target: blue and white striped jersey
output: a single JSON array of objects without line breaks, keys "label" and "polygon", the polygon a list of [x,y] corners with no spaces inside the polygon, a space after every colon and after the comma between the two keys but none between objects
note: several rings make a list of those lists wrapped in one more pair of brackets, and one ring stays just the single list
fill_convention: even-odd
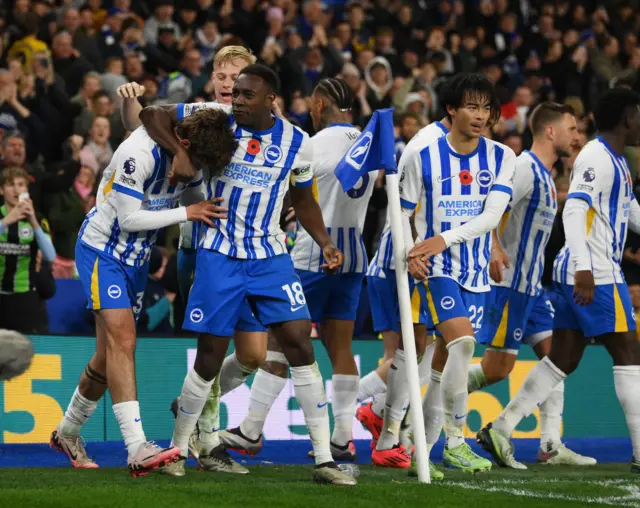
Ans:
[{"label": "blue and white striped jersey", "polygon": [[[427,145],[416,145],[412,148],[407,147],[400,162],[400,196],[403,209],[410,212],[424,199],[425,205],[421,212],[425,220],[415,224],[420,238],[427,239],[463,225],[482,213],[489,192],[503,192],[511,195],[515,171],[515,154],[511,149],[497,142],[481,137],[477,149],[467,155],[457,154],[448,142],[447,135]],[[453,245],[442,253],[433,257],[429,277],[445,276],[453,279],[464,288],[473,292],[485,292],[490,290],[488,268],[490,259],[491,233],[488,232],[472,240]]]},{"label": "blue and white striped jersey", "polygon": [[[593,276],[596,285],[602,285],[625,282],[620,265],[622,260],[630,214],[632,210],[631,202],[635,200],[629,168],[624,156],[616,153],[604,139],[598,137],[586,144],[577,157],[572,172],[568,200],[579,199],[586,201],[590,207],[587,214],[586,234]],[[573,285],[574,281],[575,266],[571,259],[572,255],[566,243],[554,260],[553,281]]]},{"label": "blue and white striped jersey", "polygon": [[[391,233],[390,220],[387,211],[387,216],[384,228],[380,237],[377,250],[368,268],[367,275],[382,278],[386,278],[385,272],[391,270],[395,270],[392,237]],[[421,129],[410,141],[404,149],[418,145],[423,146],[427,145],[445,135],[449,132],[448,128],[440,122],[436,121]],[[417,208],[415,219],[417,223],[424,221],[424,214],[420,214],[420,209],[424,207],[424,203],[422,201]]]},{"label": "blue and white striped jersey", "polygon": [[[231,114],[231,126],[239,143],[230,163],[221,176],[210,178],[207,184],[207,198],[223,197],[222,206],[228,207],[228,219],[217,220],[214,228],[205,227],[199,246],[236,258],[247,259],[260,259],[287,253],[284,234],[280,228],[280,217],[284,196],[290,183],[297,186],[310,186],[313,182],[312,158],[313,154],[308,134],[285,120],[276,117],[274,126],[266,131],[255,132],[238,126]],[[183,118],[202,108],[220,108],[229,111],[229,106],[211,103],[179,104],[178,109],[178,119]]]},{"label": "blue and white striped jersey", "polygon": [[542,291],[541,280],[544,268],[545,249],[549,239],[557,210],[556,188],[551,173],[532,152],[525,151],[516,160],[516,178],[513,185],[513,196],[508,210],[505,214],[498,229],[498,238],[510,261],[510,268],[503,268],[503,281],[494,285],[508,287],[522,293],[534,296]]},{"label": "blue and white striped jersey", "polygon": [[90,246],[114,256],[120,261],[131,266],[142,266],[148,259],[159,229],[134,232],[124,232],[119,225],[117,203],[119,193],[141,200],[140,210],[159,211],[174,209],[186,187],[201,187],[203,180],[200,171],[193,182],[187,185],[180,183],[172,184],[168,176],[172,162],[171,154],[155,143],[149,136],[143,127],[139,127],[118,147],[104,173],[96,197],[96,205],[88,214],[79,232],[79,239]]},{"label": "blue and white striped jersey", "polygon": [[[314,159],[312,166],[314,176],[313,183],[313,191],[322,211],[324,222],[335,246],[344,254],[344,263],[339,273],[364,273],[367,268],[367,257],[362,234],[369,201],[375,185],[377,173],[366,173],[351,190],[345,193],[334,172],[337,165],[360,135],[360,130],[348,124],[334,124],[322,130],[311,138]],[[299,227],[291,255],[296,269],[320,272],[320,266],[325,263],[321,249],[304,229]]]}]

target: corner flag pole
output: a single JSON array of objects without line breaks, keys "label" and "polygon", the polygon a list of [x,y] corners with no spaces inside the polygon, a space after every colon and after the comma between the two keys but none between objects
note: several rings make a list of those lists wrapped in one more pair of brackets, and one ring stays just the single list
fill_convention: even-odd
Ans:
[{"label": "corner flag pole", "polygon": [[431,483],[429,467],[429,462],[422,405],[421,389],[420,385],[411,306],[411,300],[409,291],[407,251],[403,236],[402,213],[400,205],[399,184],[399,177],[397,173],[393,174],[386,173],[386,180],[387,195],[395,261],[396,280],[400,313],[402,337],[405,355],[405,362],[407,370],[410,405],[410,414],[413,431],[419,483]]}]

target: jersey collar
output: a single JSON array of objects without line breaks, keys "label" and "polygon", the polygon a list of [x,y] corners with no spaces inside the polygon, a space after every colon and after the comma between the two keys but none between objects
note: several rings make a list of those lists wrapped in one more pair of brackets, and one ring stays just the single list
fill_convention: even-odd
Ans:
[{"label": "jersey collar", "polygon": [[349,123],[333,123],[329,125],[328,124],[327,128],[338,127],[353,127],[353,125]]},{"label": "jersey collar", "polygon": [[435,123],[445,134],[445,135],[449,133],[450,132],[448,128],[442,123],[440,121],[436,121]]},{"label": "jersey collar", "polygon": [[549,173],[551,172],[540,160],[534,153],[528,150],[525,150],[526,153],[529,154],[534,161],[538,166],[542,168]]},{"label": "jersey collar", "polygon": [[618,158],[624,158],[624,155],[617,153],[605,139],[600,136],[596,136],[596,139],[602,143],[609,152],[613,155]]}]

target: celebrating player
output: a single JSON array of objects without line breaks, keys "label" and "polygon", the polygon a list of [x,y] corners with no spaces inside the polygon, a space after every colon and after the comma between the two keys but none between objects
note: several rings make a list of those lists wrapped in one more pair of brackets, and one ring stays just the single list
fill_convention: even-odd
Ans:
[{"label": "celebrating player", "polygon": [[[362,233],[367,207],[376,181],[367,173],[353,189],[345,193],[334,173],[335,168],[361,133],[349,123],[353,97],[351,90],[345,81],[335,78],[322,79],[312,94],[311,116],[317,133],[310,141],[314,155],[312,166],[314,176],[312,190],[320,206],[329,234],[345,257],[345,262],[337,275],[323,273],[323,252],[306,229],[300,228],[291,254],[313,322],[320,324],[320,335],[327,350],[333,366],[332,401],[334,428],[330,444],[334,460],[356,461],[356,453],[352,438],[352,423],[355,410],[359,377],[351,346],[358,303],[367,262]],[[275,341],[269,341],[268,361],[260,368],[252,385],[248,415],[239,427],[221,433],[221,439],[227,448],[257,453],[262,445],[262,430],[270,408],[284,387],[287,373],[287,361]]]},{"label": "celebrating player", "polygon": [[[342,485],[355,485],[355,479],[339,470],[331,458],[327,403],[323,385],[310,340],[311,323],[300,281],[286,252],[283,233],[279,227],[279,218],[288,181],[291,176],[290,195],[298,219],[322,249],[328,271],[341,267],[343,256],[333,244],[322,221],[322,214],[310,188],[313,182],[311,146],[305,133],[288,122],[272,115],[272,105],[278,85],[275,73],[265,66],[251,65],[243,69],[233,88],[234,129],[240,145],[222,176],[208,181],[208,195],[225,197],[229,204],[229,218],[216,222],[216,227],[207,229],[199,250],[195,276],[185,319],[185,328],[199,333],[198,348],[194,369],[189,372],[183,385],[172,443],[181,449],[182,465],[186,459],[189,437],[194,429],[241,313],[247,302],[262,325],[271,327],[290,365],[297,399],[304,412],[316,456],[315,481]],[[144,114],[142,119],[151,135],[160,142],[167,139],[168,128]],[[216,107],[207,103],[179,106],[179,118],[203,107]],[[156,109],[160,116],[165,111]]]},{"label": "celebrating player", "polygon": [[[426,231],[417,231],[423,240],[409,252],[409,271],[417,279],[427,281],[418,286],[429,308],[427,326],[435,327],[446,345],[448,357],[442,373],[442,391],[447,441],[443,457],[446,465],[465,471],[490,470],[491,462],[475,454],[464,440],[468,393],[467,389],[468,367],[473,355],[475,341],[474,334],[480,331],[485,295],[489,288],[490,231],[498,225],[511,197],[515,166],[515,154],[508,147],[480,136],[482,130],[499,119],[499,107],[493,86],[485,77],[475,74],[461,76],[449,91],[445,106],[452,125],[451,132],[433,143],[404,152],[400,165],[402,173],[401,203],[406,216],[410,216],[425,195]],[[391,457],[398,454],[395,450],[395,429],[400,426],[397,415],[406,404],[406,374],[404,364],[396,358],[393,363],[398,369],[392,373],[399,377],[396,391],[390,382],[386,402],[399,412],[385,411],[384,428],[374,453]]]},{"label": "celebrating player", "polygon": [[[553,308],[541,285],[546,245],[550,236],[557,210],[556,190],[550,169],[560,157],[568,157],[577,136],[576,120],[570,107],[548,102],[540,105],[533,111],[530,122],[533,135],[533,147],[519,156],[516,162],[516,176],[510,206],[499,227],[493,234],[490,274],[495,283],[487,299],[485,327],[479,342],[488,345],[481,364],[471,365],[469,373],[469,393],[494,384],[508,377],[514,368],[521,342],[529,344],[540,359],[548,355],[551,347],[551,331],[553,327]],[[564,403],[564,383],[559,383],[549,397],[540,406],[541,438],[537,461],[548,464],[595,465],[595,459],[579,455],[565,447],[560,440],[561,415]],[[514,461],[515,468],[527,467]]]},{"label": "celebrating player", "polygon": [[[248,304],[244,308],[236,327],[236,332],[234,336],[235,351],[225,358],[216,382],[202,413],[195,431],[189,442],[189,450],[203,470],[247,474],[248,469],[234,461],[220,444],[218,432],[219,424],[219,398],[241,385],[247,377],[254,373],[266,357],[266,329],[256,320]],[[233,84],[244,67],[254,63],[257,59],[243,46],[226,46],[216,53],[211,80],[217,104],[231,105]],[[178,271],[179,287],[183,298],[186,303],[195,271],[197,246],[202,234],[201,222],[185,222],[180,225],[180,235],[178,255]],[[142,123],[139,118],[142,108],[137,98],[143,95],[145,88],[135,83],[129,83],[118,88],[119,95],[124,98],[122,114],[123,122],[128,129],[132,130]],[[174,413],[178,410],[176,398],[171,406]],[[175,111],[175,105],[166,107],[168,111]],[[163,471],[170,472],[171,468]]]},{"label": "celebrating player", "polygon": [[[381,375],[388,379],[390,368],[396,355],[403,356],[403,351],[397,352],[400,339],[400,322],[393,253],[393,247],[389,217],[388,216],[381,236],[378,249],[367,271],[367,285],[373,321],[374,329],[382,334],[385,347],[385,362],[377,369],[360,380],[359,398],[364,399],[375,395],[375,401],[358,408],[356,417],[369,431],[372,435],[375,447],[382,431],[383,417],[387,399],[386,394],[387,384]],[[421,148],[449,133],[450,124],[447,117],[441,121],[433,123],[421,129],[405,148],[410,150],[417,146]],[[420,324],[420,315],[424,307],[417,288],[414,288],[412,300],[414,327],[414,332],[419,341],[427,343],[427,330],[424,323]],[[427,383],[431,374],[431,362],[435,345],[433,342],[427,345],[419,365],[420,384]],[[401,455],[402,461],[388,461],[376,454],[376,460],[383,459],[378,465],[390,467],[409,468],[410,464],[405,453]],[[419,211],[424,210],[425,203],[421,200],[414,217],[415,227],[424,230],[425,226],[418,225],[425,220],[425,215]],[[442,480],[443,474],[431,463],[430,471],[433,480]],[[400,444],[407,450],[403,443],[403,434],[400,433]],[[446,86],[450,85],[458,78],[453,78]]]},{"label": "celebrating player", "polygon": [[[105,171],[99,188],[97,205],[90,211],[80,231],[76,249],[76,262],[88,301],[88,307],[96,313],[97,350],[86,367],[63,420],[52,434],[51,444],[68,456],[74,467],[93,468],[98,467],[87,455],[79,436],[81,427],[91,415],[108,386],[113,402],[113,409],[120,426],[128,453],[128,465],[133,475],[139,475],[177,459],[181,450],[173,447],[162,449],[146,440],[142,427],[136,392],[134,355],[136,339],[135,322],[141,309],[148,269],[148,259],[159,229],[188,220],[201,220],[213,227],[210,218],[226,218],[226,209],[213,205],[222,201],[219,195],[214,200],[173,208],[179,198],[186,203],[202,200],[200,173],[193,182],[182,183],[169,178],[167,172],[172,159],[165,150],[155,144],[144,129],[140,128],[121,144]],[[196,165],[216,174],[228,163],[237,143],[228,126],[228,115],[221,111],[204,111],[179,123],[173,135]]]},{"label": "celebrating player", "polygon": [[628,228],[640,233],[640,207],[635,199],[628,165],[622,153],[626,145],[637,145],[640,140],[640,95],[628,89],[609,89],[598,101],[594,113],[599,135],[582,149],[575,162],[568,197],[563,214],[566,243],[555,259],[553,277],[556,294],[553,339],[550,353],[532,369],[521,388],[494,423],[490,424],[478,433],[478,439],[500,465],[507,465],[514,460],[510,436],[520,421],[534,411],[537,405],[547,400],[558,384],[576,369],[591,336],[603,344],[613,359],[613,371],[616,393],[625,414],[632,442],[634,457],[631,470],[640,473],[640,343],[637,338],[635,316],[630,297],[620,266]]}]

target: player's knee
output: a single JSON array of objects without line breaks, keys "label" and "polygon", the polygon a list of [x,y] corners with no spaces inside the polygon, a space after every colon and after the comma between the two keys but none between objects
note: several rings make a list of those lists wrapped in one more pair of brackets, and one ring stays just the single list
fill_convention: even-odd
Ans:
[{"label": "player's knee", "polygon": [[555,355],[552,349],[552,351],[548,357],[551,362],[561,371],[568,376],[574,372],[577,368],[580,362],[580,358],[576,358],[569,356],[563,356]]},{"label": "player's knee", "polygon": [[244,351],[242,353],[236,352],[237,359],[246,369],[255,371],[265,362],[267,355],[266,349],[262,349],[262,350]]},{"label": "player's knee", "polygon": [[503,365],[492,366],[487,368],[484,364],[483,366],[483,370],[488,385],[492,385],[497,383],[507,378],[511,372],[512,368],[508,365],[501,364]]},{"label": "player's knee", "polygon": [[279,362],[271,361],[267,361],[262,364],[260,368],[265,371],[275,376],[283,378],[287,378],[288,369],[288,365]]}]

